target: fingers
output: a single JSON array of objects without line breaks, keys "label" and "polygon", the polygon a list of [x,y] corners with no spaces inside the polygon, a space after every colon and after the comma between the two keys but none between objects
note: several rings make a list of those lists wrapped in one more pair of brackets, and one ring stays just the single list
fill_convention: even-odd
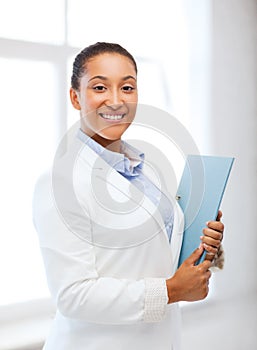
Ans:
[{"label": "fingers", "polygon": [[206,251],[206,258],[209,260],[213,260],[214,256],[217,254],[218,250],[219,249],[206,244],[203,244],[204,248]]},{"label": "fingers", "polygon": [[206,223],[207,227],[211,229],[222,233],[224,230],[224,224],[222,222],[218,221],[210,221]]},{"label": "fingers", "polygon": [[222,216],[222,213],[219,209],[218,214],[216,220],[216,221],[220,221],[220,220]]},{"label": "fingers", "polygon": [[204,234],[204,236],[201,236],[200,239],[201,239],[203,244],[206,244],[214,247],[217,248],[220,246],[222,238],[222,234],[220,233],[216,233],[216,231],[212,232],[205,230],[203,230]]},{"label": "fingers", "polygon": [[[200,264],[199,266],[198,264],[199,271],[201,274],[203,279],[207,282],[207,280],[209,280],[212,274],[210,270],[208,269],[210,268],[206,269],[206,267],[204,267],[200,266],[203,264]],[[208,263],[211,265],[211,262],[206,260],[203,262]]]},{"label": "fingers", "polygon": [[201,269],[206,272],[209,271],[210,273],[209,269],[212,265],[212,262],[208,260],[204,260],[201,264],[198,265],[198,268]]},{"label": "fingers", "polygon": [[204,250],[203,247],[199,247],[201,248],[197,248],[190,256],[190,257],[185,260],[185,263],[189,263],[189,264],[194,266],[198,268],[202,273],[206,272],[212,266],[212,262],[208,260],[205,260],[201,263],[197,265],[194,264],[200,259],[200,258]]},{"label": "fingers", "polygon": [[211,271],[209,270],[212,265],[212,262],[208,260],[205,260],[197,266],[196,267],[200,273],[203,277],[203,278],[207,280],[208,278],[208,281],[211,276]]},{"label": "fingers", "polygon": [[[219,241],[219,242],[221,241],[223,237],[223,233],[218,231],[207,228],[204,228],[203,230],[204,238],[205,236],[206,240],[208,240]],[[207,241],[205,242],[208,243]]]},{"label": "fingers", "polygon": [[194,251],[185,261],[185,262],[190,264],[193,265],[197,262],[203,253],[204,249],[202,245]]},{"label": "fingers", "polygon": [[202,277],[202,281],[206,286],[206,296],[208,293],[208,289],[209,281],[211,277],[212,274],[210,270],[208,269],[212,266],[212,262],[208,260],[204,260],[204,262],[200,264],[196,267],[200,273]]},{"label": "fingers", "polygon": [[207,259],[209,260],[213,260],[214,256],[216,255],[221,244],[221,240],[219,239],[215,239],[211,237],[204,235],[206,236],[201,236],[202,244],[207,253],[206,256]]},{"label": "fingers", "polygon": [[205,258],[206,261],[214,262],[213,261],[215,255],[211,253],[206,253]]},{"label": "fingers", "polygon": [[[217,252],[223,238],[224,224],[219,221],[210,221],[206,223],[207,227],[203,229],[204,236],[199,237],[202,239],[203,246],[207,252],[211,255],[215,255]],[[220,211],[220,215],[217,217],[221,217],[222,213]]]}]

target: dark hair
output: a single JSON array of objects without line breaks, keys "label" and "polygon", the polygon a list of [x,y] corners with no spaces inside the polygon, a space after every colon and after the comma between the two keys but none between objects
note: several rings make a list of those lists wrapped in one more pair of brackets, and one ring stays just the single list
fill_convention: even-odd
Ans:
[{"label": "dark hair", "polygon": [[79,90],[80,84],[80,79],[85,72],[86,68],[86,64],[88,60],[100,54],[107,53],[116,53],[124,56],[130,59],[134,66],[137,74],[137,65],[135,60],[131,54],[128,51],[118,44],[114,43],[98,42],[85,48],[77,55],[74,61],[73,66],[73,70],[71,80],[71,85],[74,90]]}]

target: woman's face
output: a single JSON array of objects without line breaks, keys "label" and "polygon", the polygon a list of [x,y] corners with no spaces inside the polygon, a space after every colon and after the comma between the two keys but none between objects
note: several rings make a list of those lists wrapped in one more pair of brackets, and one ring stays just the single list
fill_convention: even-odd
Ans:
[{"label": "woman's face", "polygon": [[94,57],[87,62],[85,72],[80,81],[80,90],[77,92],[71,88],[70,95],[73,106],[80,111],[81,117],[81,128],[87,134],[105,147],[114,141],[119,140],[124,132],[132,122],[135,116],[138,98],[137,91],[137,80],[135,68],[130,59],[125,56],[114,53],[104,53]]}]

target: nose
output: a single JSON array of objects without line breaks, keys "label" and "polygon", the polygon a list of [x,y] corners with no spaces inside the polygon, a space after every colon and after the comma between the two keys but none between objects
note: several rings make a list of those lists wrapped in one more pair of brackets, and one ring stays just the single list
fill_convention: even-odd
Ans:
[{"label": "nose", "polygon": [[122,106],[124,102],[121,95],[121,91],[117,90],[112,90],[114,91],[110,91],[108,98],[106,102],[106,105],[113,110],[115,110],[115,111],[122,107]]}]

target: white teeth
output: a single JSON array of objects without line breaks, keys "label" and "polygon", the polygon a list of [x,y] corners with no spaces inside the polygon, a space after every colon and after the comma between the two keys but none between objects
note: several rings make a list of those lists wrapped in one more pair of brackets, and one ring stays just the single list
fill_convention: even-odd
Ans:
[{"label": "white teeth", "polygon": [[105,114],[101,114],[102,117],[106,119],[115,120],[119,120],[123,118],[124,116],[124,114],[120,115],[113,115]]}]

